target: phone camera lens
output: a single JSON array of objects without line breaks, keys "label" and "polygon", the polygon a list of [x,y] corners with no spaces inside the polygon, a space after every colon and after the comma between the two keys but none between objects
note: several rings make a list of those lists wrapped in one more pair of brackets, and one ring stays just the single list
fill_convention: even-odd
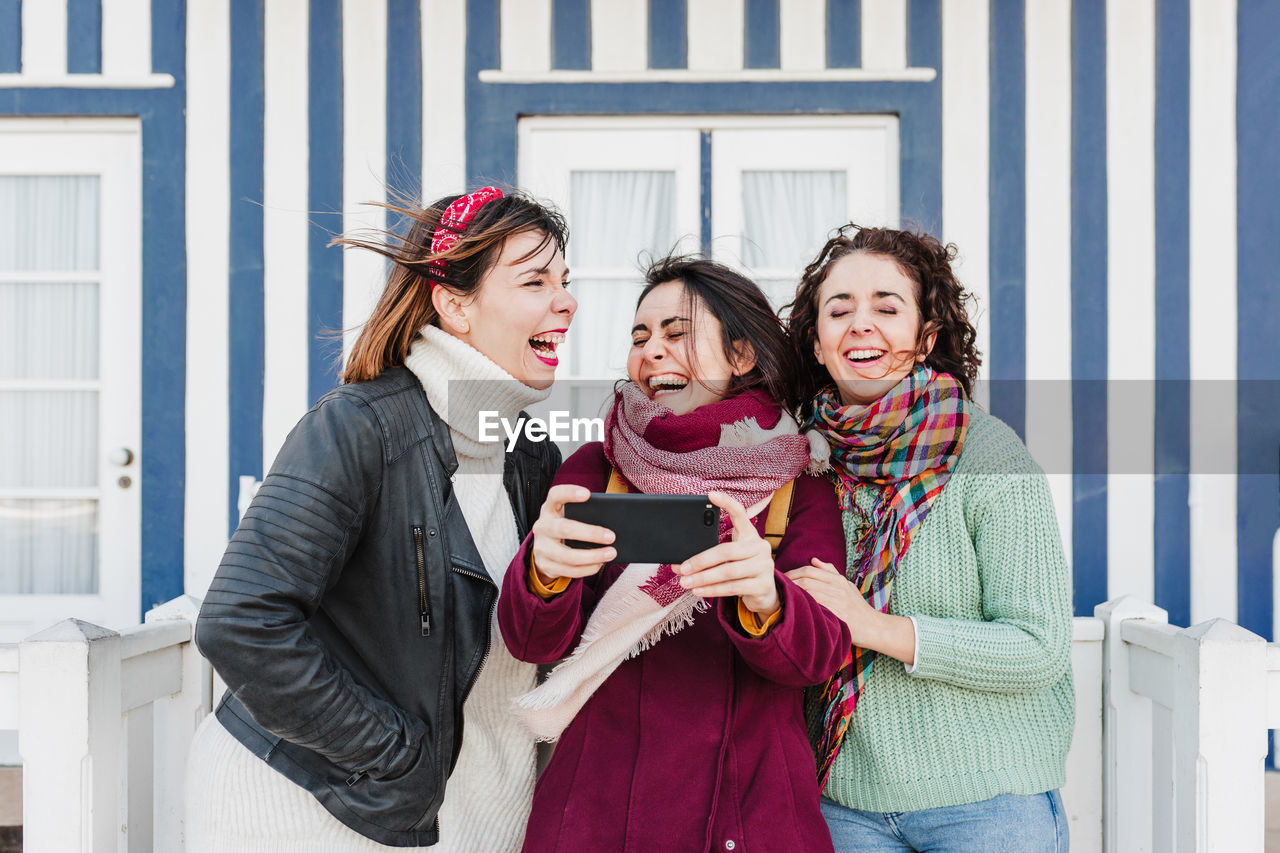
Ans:
[{"label": "phone camera lens", "polygon": [[704,526],[713,526],[715,523],[715,511],[709,508],[704,511]]}]

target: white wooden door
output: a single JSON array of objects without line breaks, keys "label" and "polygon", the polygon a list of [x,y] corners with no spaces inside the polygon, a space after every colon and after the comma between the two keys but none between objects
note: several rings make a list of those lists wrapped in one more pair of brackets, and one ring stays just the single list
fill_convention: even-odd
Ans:
[{"label": "white wooden door", "polygon": [[0,642],[12,642],[69,615],[111,627],[124,627],[140,620],[140,553],[141,147],[138,121],[126,119],[15,119],[0,121],[0,432],[5,438],[0,470]]}]

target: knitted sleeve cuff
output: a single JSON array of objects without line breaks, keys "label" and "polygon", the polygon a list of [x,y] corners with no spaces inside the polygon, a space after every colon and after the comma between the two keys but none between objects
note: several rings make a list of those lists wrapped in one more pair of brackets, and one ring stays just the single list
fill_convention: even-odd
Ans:
[{"label": "knitted sleeve cuff", "polygon": [[952,633],[944,620],[923,616],[910,616],[915,632],[915,648],[914,665],[905,669],[913,677],[920,678],[950,680],[953,676],[951,664],[955,655]]},{"label": "knitted sleeve cuff", "polygon": [[911,622],[913,627],[914,641],[914,646],[912,659],[913,663],[905,665],[905,670],[907,674],[912,674],[915,672],[920,660],[920,630],[915,616],[906,616]]}]

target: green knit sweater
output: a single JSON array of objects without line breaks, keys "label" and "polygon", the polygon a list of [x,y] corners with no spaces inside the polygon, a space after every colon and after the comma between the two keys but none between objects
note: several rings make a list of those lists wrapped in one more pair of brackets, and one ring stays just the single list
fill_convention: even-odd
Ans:
[{"label": "green knit sweater", "polygon": [[[1074,692],[1069,660],[1072,632],[1071,585],[1047,481],[1015,433],[997,419],[973,407],[964,446],[952,476],[912,540],[891,588],[890,612],[916,619],[919,657],[911,674],[900,661],[878,654],[823,794],[847,807],[880,812],[919,810],[981,801],[1000,794],[1035,794],[1062,786],[1065,780],[1065,760],[1073,732]],[[856,542],[854,513],[844,513],[847,541]],[[870,509],[870,490],[858,489],[859,507]]]}]

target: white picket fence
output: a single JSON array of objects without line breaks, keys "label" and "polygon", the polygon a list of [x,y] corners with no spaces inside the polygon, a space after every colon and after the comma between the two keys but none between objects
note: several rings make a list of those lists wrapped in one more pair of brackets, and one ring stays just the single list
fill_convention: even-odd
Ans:
[{"label": "white picket fence", "polygon": [[[1268,728],[1280,728],[1280,647],[1222,619],[1183,629],[1168,625],[1165,611],[1126,596],[1097,607],[1093,618],[1075,619],[1072,655],[1078,713],[1063,795],[1075,853],[1160,853],[1194,851],[1262,851],[1264,835],[1264,763]],[[148,613],[145,624],[118,634],[77,620],[66,620],[14,646],[0,647],[0,729],[17,728],[24,765],[24,845],[34,851],[183,851],[184,762],[194,730],[211,708],[215,679],[191,641],[199,601],[185,595]]]}]

